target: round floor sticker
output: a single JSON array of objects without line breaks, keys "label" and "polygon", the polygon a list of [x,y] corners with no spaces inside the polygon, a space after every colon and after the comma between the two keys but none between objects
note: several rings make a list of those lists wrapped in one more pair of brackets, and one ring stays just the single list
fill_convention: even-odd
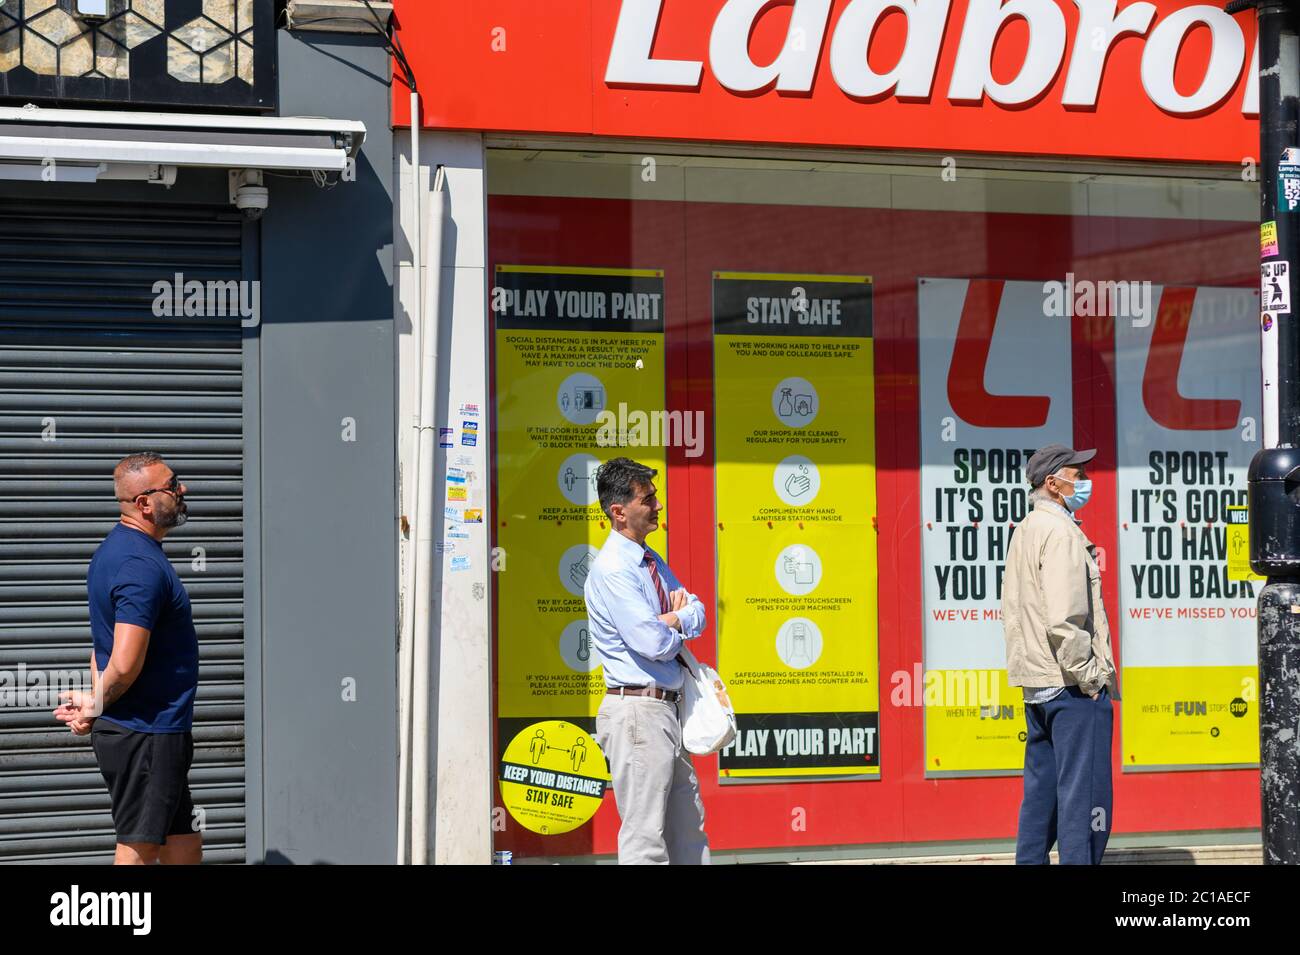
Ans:
[{"label": "round floor sticker", "polygon": [[530,831],[545,834],[559,834],[572,831],[589,821],[599,808],[611,777],[602,751],[591,736],[574,724],[560,721],[546,721],[533,724],[517,734],[507,747],[501,764],[499,778],[504,805],[513,818]]}]

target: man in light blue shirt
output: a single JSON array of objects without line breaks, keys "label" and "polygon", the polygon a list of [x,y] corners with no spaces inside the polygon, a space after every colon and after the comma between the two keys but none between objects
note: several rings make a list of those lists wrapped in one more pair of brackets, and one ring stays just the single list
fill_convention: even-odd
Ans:
[{"label": "man in light blue shirt", "polygon": [[621,824],[618,847],[620,864],[709,864],[709,853],[698,782],[688,753],[682,747],[677,701],[686,674],[677,659],[684,640],[699,636],[706,623],[703,604],[683,587],[662,558],[644,545],[647,535],[657,528],[662,507],[653,480],[657,471],[626,458],[614,458],[596,471],[599,501],[613,530],[591,566],[584,588],[592,640],[603,666],[607,692],[596,717],[596,738],[609,763]]}]

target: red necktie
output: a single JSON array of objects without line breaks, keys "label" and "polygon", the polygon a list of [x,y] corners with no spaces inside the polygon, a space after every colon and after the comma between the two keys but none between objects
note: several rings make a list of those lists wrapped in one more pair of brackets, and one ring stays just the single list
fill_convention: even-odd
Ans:
[{"label": "red necktie", "polygon": [[657,569],[657,563],[652,553],[647,549],[643,556],[643,562],[647,567],[659,598],[661,613],[668,613],[670,608],[669,602]]}]

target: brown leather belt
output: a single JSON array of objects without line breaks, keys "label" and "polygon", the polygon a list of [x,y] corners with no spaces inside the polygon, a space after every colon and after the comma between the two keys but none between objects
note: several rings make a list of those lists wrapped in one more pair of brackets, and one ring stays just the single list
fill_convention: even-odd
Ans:
[{"label": "brown leather belt", "polygon": [[607,695],[624,696],[648,696],[668,702],[677,702],[679,691],[664,690],[654,686],[640,687],[626,686],[607,688]]}]

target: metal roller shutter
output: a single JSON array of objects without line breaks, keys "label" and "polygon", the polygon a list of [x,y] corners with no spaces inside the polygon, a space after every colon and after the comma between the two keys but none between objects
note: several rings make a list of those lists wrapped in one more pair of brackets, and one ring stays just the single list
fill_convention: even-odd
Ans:
[{"label": "metal roller shutter", "polygon": [[[118,516],[110,475],[117,460],[134,451],[161,452],[189,488],[190,519],[162,544],[189,591],[200,642],[200,679],[195,712],[195,757],[189,780],[195,803],[205,811],[204,861],[244,861],[243,529],[242,514],[243,439],[241,330],[238,318],[154,317],[154,282],[182,273],[188,282],[241,278],[241,222],[226,209],[158,205],[0,201],[0,672],[86,670],[90,645],[84,574],[93,551]],[[2,705],[0,709],[0,862],[110,862],[114,841],[107,794],[87,738],[75,738],[51,716],[49,708]]]}]

